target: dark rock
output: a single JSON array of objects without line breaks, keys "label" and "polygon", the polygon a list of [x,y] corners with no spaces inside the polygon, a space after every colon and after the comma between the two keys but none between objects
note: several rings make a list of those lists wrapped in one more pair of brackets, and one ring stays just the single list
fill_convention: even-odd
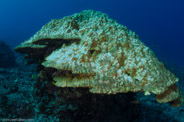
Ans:
[{"label": "dark rock", "polygon": [[8,98],[5,96],[1,96],[0,99],[0,105],[5,106],[7,104]]},{"label": "dark rock", "polygon": [[0,74],[6,74],[7,72],[4,68],[0,68]]},{"label": "dark rock", "polygon": [[5,42],[1,41],[0,42],[0,68],[7,68],[16,66],[16,64],[15,57],[13,52],[10,48]]}]

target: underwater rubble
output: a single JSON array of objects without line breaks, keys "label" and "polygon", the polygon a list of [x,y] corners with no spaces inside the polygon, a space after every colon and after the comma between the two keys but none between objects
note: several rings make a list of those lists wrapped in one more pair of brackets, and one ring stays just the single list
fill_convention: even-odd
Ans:
[{"label": "underwater rubble", "polygon": [[[17,63],[17,65],[16,67],[6,68],[1,68],[0,71],[0,117],[1,119],[5,119],[12,118],[10,119],[17,118],[27,118],[31,117],[32,118],[34,114],[33,104],[34,102],[33,95],[33,91],[34,87],[35,79],[32,78],[32,76],[36,76],[35,65],[25,66],[23,64]],[[21,57],[23,57],[17,55],[16,58]],[[20,62],[22,62],[23,58],[21,58]]]}]

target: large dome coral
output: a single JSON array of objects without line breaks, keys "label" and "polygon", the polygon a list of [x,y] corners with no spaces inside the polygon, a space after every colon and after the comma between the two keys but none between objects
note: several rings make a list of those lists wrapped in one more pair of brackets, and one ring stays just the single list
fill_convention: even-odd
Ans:
[{"label": "large dome coral", "polygon": [[157,95],[157,101],[163,103],[173,101],[179,105],[181,102],[181,95],[179,90],[175,84],[178,80],[171,72],[167,70],[163,64],[158,60],[150,49],[144,45],[135,33],[129,30],[124,26],[109,18],[106,14],[97,11],[87,10],[70,16],[65,17],[62,19],[55,19],[45,25],[33,36],[28,40],[24,42],[14,49],[18,52],[27,54],[27,58],[33,58],[38,63],[44,66],[44,70],[52,68],[54,71],[49,79],[55,80],[55,85],[59,87],[82,87],[89,88],[90,93],[111,94],[133,92],[144,92],[146,96],[153,93]]}]

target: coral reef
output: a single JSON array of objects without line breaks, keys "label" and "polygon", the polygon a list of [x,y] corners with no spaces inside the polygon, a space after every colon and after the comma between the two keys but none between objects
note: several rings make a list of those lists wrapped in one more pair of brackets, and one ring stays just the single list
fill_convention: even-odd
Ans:
[{"label": "coral reef", "polygon": [[87,10],[70,16],[65,17],[62,19],[55,19],[44,26],[33,36],[28,40],[22,43],[14,50],[21,53],[27,54],[26,58],[31,59],[35,62],[42,65],[43,68],[40,68],[40,77],[45,76],[47,80],[51,82],[58,87],[88,88],[91,93],[106,94],[112,94],[132,92],[144,92],[145,95],[156,94],[157,101],[163,103],[169,102],[175,106],[180,106],[182,102],[182,96],[180,91],[175,84],[178,80],[171,72],[167,70],[163,64],[159,61],[151,50],[143,44],[136,34],[128,29],[124,26],[109,18],[106,14],[97,11]]},{"label": "coral reef", "polygon": [[11,67],[16,66],[16,63],[14,54],[10,48],[5,42],[1,41],[0,42],[0,68],[7,68]]},{"label": "coral reef", "polygon": [[[48,81],[42,82],[36,79],[36,65],[24,65],[23,57],[16,54],[16,58],[18,63],[18,67],[0,69],[0,117],[1,121],[2,121],[8,118],[14,119],[19,118],[32,121],[38,121],[71,122],[81,121],[88,122],[92,122],[96,121],[103,122],[110,122],[114,121],[119,122],[137,122],[158,120],[159,121],[171,121],[184,122],[184,107],[175,108],[170,106],[167,104],[160,104],[155,101],[155,95],[145,96],[141,93],[136,94],[129,93],[127,94],[106,95],[91,94],[85,89],[78,91],[77,89],[56,87],[52,83]],[[182,86],[184,79],[184,67],[168,66],[167,67],[178,76],[181,81],[179,84],[182,90]],[[135,104],[134,100],[135,94],[137,100],[140,101]],[[83,94],[86,90],[86,93],[81,95],[81,91]]]},{"label": "coral reef", "polygon": [[[17,62],[18,65],[15,67],[8,68],[4,68],[0,69],[0,120],[3,121],[13,119],[32,119],[34,116],[34,100],[33,96],[34,84],[36,82],[36,78],[34,79],[30,76],[32,75],[36,75],[36,70],[35,72],[36,66],[34,65],[24,66],[24,64],[22,62],[23,58],[20,58],[21,63]],[[23,56],[18,56],[21,57]]]}]

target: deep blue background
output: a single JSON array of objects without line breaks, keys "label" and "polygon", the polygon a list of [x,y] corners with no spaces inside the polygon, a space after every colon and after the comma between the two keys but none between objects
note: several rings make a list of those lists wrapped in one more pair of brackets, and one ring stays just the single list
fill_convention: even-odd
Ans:
[{"label": "deep blue background", "polygon": [[127,26],[131,30],[137,33],[142,41],[153,50],[156,54],[162,61],[174,64],[184,65],[184,4],[184,0],[0,0],[0,40],[3,40],[10,44],[12,48],[19,44],[21,42],[27,39],[37,32],[41,27],[52,19],[59,18],[87,9],[93,9],[105,12],[112,18],[117,20],[120,23]]}]

